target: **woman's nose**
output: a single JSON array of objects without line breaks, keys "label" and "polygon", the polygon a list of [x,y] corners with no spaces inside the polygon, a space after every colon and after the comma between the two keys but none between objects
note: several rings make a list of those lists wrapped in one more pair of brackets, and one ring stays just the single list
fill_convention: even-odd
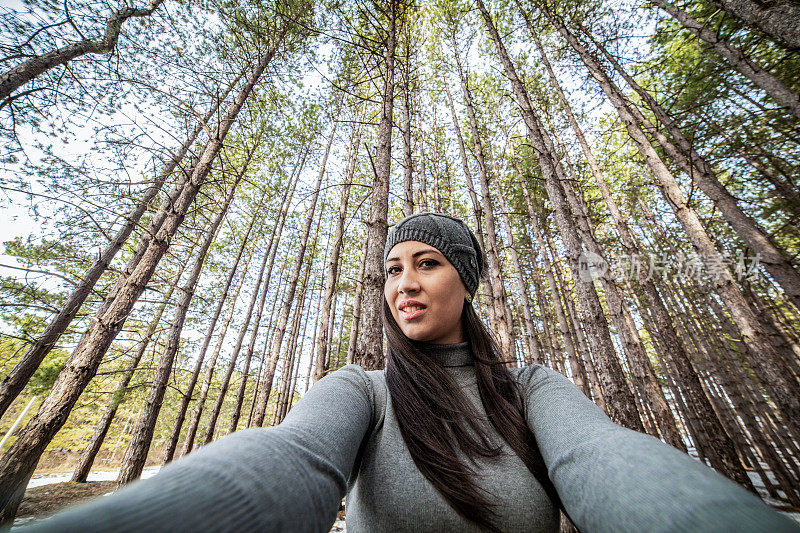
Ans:
[{"label": "woman's nose", "polygon": [[398,282],[397,288],[398,292],[404,293],[415,292],[419,290],[419,283],[417,278],[414,272],[410,272],[409,270],[405,270],[402,274]]}]

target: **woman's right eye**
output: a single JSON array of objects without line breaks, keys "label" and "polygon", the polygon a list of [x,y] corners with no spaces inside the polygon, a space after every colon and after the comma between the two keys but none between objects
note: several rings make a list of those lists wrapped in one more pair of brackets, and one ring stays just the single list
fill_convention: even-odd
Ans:
[{"label": "woman's right eye", "polygon": [[387,269],[387,275],[392,275],[398,273],[400,270],[400,268],[396,266],[393,266]]}]

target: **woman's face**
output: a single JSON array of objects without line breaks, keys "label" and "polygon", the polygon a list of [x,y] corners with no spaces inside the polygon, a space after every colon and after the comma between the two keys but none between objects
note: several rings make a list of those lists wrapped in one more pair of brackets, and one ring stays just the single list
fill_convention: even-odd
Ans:
[{"label": "woman's face", "polygon": [[418,241],[404,241],[394,246],[388,254],[386,262],[387,275],[384,290],[385,297],[394,318],[404,334],[412,340],[436,344],[450,344],[464,341],[461,319],[462,309],[468,293],[457,271],[441,252],[432,246]]}]

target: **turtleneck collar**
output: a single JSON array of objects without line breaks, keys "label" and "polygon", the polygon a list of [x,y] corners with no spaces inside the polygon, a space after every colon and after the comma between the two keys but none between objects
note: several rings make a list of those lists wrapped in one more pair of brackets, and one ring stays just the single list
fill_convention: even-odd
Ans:
[{"label": "turtleneck collar", "polygon": [[430,344],[421,342],[417,344],[420,350],[425,353],[438,362],[444,367],[454,367],[474,365],[474,357],[467,342],[452,344]]}]

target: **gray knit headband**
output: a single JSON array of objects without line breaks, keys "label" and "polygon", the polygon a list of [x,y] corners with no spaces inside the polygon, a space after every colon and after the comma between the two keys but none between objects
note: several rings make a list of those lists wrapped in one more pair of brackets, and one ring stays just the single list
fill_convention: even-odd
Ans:
[{"label": "gray knit headband", "polygon": [[384,264],[390,251],[396,244],[406,241],[417,241],[426,243],[434,247],[442,253],[458,272],[471,297],[475,295],[484,266],[484,255],[474,234],[462,220],[448,215],[428,212],[424,212],[406,217],[397,223],[388,234],[384,254]]}]

